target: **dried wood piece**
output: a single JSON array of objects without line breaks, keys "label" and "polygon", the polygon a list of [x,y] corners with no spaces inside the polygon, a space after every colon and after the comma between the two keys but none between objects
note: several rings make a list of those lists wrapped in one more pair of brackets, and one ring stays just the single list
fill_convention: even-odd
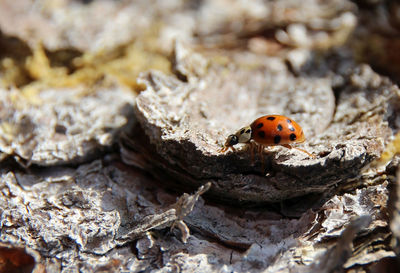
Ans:
[{"label": "dried wood piece", "polygon": [[[34,48],[39,42],[44,44],[47,49],[54,50],[58,50],[68,48],[73,48],[85,51],[93,51],[97,52],[106,49],[117,47],[134,39],[134,38],[146,36],[154,18],[158,5],[149,4],[138,1],[131,3],[118,3],[110,1],[93,2],[87,5],[83,3],[71,1],[61,1],[54,5],[50,4],[45,1],[40,1],[35,4],[29,1],[22,0],[17,3],[7,0],[0,3],[0,27],[5,34],[18,37]],[[164,12],[168,13],[166,9],[168,5],[163,5]]]},{"label": "dried wood piece", "polygon": [[343,232],[339,238],[336,246],[333,248],[327,251],[323,257],[311,267],[313,272],[327,273],[336,271],[341,270],[343,265],[347,260],[352,253],[352,242],[359,231],[364,228],[368,227],[372,220],[370,216],[366,215],[352,221]]},{"label": "dried wood piece", "polygon": [[[229,66],[220,65],[208,60],[207,70],[191,63],[191,54],[178,54],[180,50],[188,50],[181,46],[176,48],[176,56],[188,56],[184,58],[176,58],[176,66],[181,74],[187,73],[185,81],[156,72],[145,74],[141,79],[148,88],[137,97],[136,116],[148,139],[149,144],[133,137],[133,151],[122,153],[134,161],[134,157],[146,158],[152,171],[158,167],[183,184],[194,187],[209,181],[214,182],[210,192],[215,198],[248,202],[276,202],[312,193],[331,195],[334,188],[348,179],[359,175],[364,167],[380,154],[385,144],[392,135],[385,113],[397,95],[399,89],[388,80],[374,73],[368,66],[354,67],[351,73],[339,76],[345,78],[342,86],[336,86],[339,95],[336,106],[330,77],[294,77],[280,60],[258,56],[258,67],[244,69],[239,53],[232,57]],[[312,159],[297,151],[279,147],[273,147],[264,152],[262,161],[258,156],[253,163],[249,152],[244,145],[237,152],[222,154],[218,152],[228,135],[264,114],[282,114],[291,117],[303,127],[307,139],[305,149],[317,155],[317,159]],[[185,70],[181,66],[196,67],[201,70],[200,74],[189,68]],[[198,55],[194,53],[193,62],[199,65]],[[146,168],[142,162],[139,167]]]},{"label": "dried wood piece", "polygon": [[[157,1],[126,1],[122,2],[108,1],[94,1],[89,3],[73,1],[62,1],[52,4],[46,1],[40,1],[33,3],[28,0],[21,0],[16,3],[11,0],[5,0],[0,3],[0,27],[6,35],[15,36],[26,42],[33,48],[39,41],[51,50],[73,48],[85,51],[99,51],[119,46],[135,39],[145,40],[147,39],[162,50],[172,50],[173,41],[178,37],[183,40],[223,45],[237,45],[243,43],[243,37],[247,37],[262,34],[267,30],[293,25],[311,29],[309,33],[293,31],[286,34],[279,34],[282,42],[299,46],[307,46],[323,48],[333,45],[342,44],[354,27],[356,7],[350,0],[337,0],[326,3],[313,0],[300,1],[292,0],[270,1],[258,1],[247,3],[237,0],[228,2],[224,0],[195,2],[170,1],[161,3]],[[158,36],[154,37],[156,32]]]},{"label": "dried wood piece", "polygon": [[[107,166],[97,161],[82,166],[77,169],[62,167],[32,170],[31,174],[5,172],[1,178],[1,195],[0,201],[2,239],[11,242],[20,242],[39,253],[47,271],[76,270],[96,271],[102,269],[138,270],[145,268],[168,268],[175,265],[185,270],[196,268],[201,271],[223,267],[227,267],[234,271],[270,270],[274,272],[289,268],[298,273],[305,265],[309,265],[333,246],[352,217],[370,214],[373,222],[363,232],[363,247],[368,255],[360,256],[351,263],[367,263],[376,258],[373,253],[379,253],[380,257],[390,257],[391,253],[381,252],[382,248],[368,248],[370,242],[380,242],[376,232],[385,228],[384,215],[387,193],[386,184],[361,189],[352,194],[337,196],[325,204],[319,212],[308,211],[299,219],[290,219],[273,212],[224,207],[205,203],[199,196],[207,188],[203,188],[193,195],[184,195],[176,202],[176,197],[166,193],[146,175],[119,164]],[[181,221],[182,217],[191,234],[185,245],[170,233],[168,227],[175,221]],[[137,257],[131,250],[130,240],[136,240]],[[211,253],[217,259],[209,260]]]},{"label": "dried wood piece", "polygon": [[46,90],[39,94],[25,95],[18,90],[8,91],[0,89],[0,151],[5,155],[11,156],[26,166],[33,164],[44,166],[60,164],[75,164],[92,158],[108,148],[115,143],[118,135],[124,128],[128,129],[132,124],[129,120],[132,114],[131,106],[134,100],[134,95],[119,88],[99,90],[95,93],[91,93],[76,87],[76,89],[64,89]]},{"label": "dried wood piece", "polygon": [[[61,167],[36,171],[29,175],[18,172],[3,173],[0,178],[1,184],[0,202],[1,220],[1,240],[17,246],[22,245],[37,252],[35,263],[42,263],[50,271],[57,272],[53,266],[54,259],[66,269],[71,270],[80,268],[78,260],[86,262],[84,266],[92,270],[98,267],[112,268],[122,266],[129,269],[129,261],[136,261],[130,268],[137,268],[143,265],[125,245],[133,240],[144,238],[147,232],[153,230],[176,226],[181,229],[188,231],[184,219],[192,210],[200,195],[204,193],[210,185],[201,186],[193,195],[184,194],[174,203],[174,196],[164,194],[143,174],[137,171],[131,171],[127,173],[113,165],[105,166],[99,161],[95,161],[90,164],[82,165],[77,169]],[[190,234],[186,232],[181,234],[183,241],[187,240]],[[182,246],[181,241],[175,240],[176,246]],[[99,263],[99,254],[104,258]],[[158,195],[163,195],[161,200]]]},{"label": "dried wood piece", "polygon": [[[400,169],[397,170],[397,171],[395,184],[393,186],[389,201],[390,223],[390,228],[392,232],[393,236],[393,238],[391,244],[398,258],[399,256],[400,258]],[[398,261],[398,267],[400,263],[400,262],[399,258]]]},{"label": "dried wood piece", "polygon": [[128,232],[128,234],[122,235],[118,240],[124,243],[131,240],[142,237],[148,231],[157,228],[161,229],[168,225],[169,225],[172,231],[176,226],[181,232],[182,238],[182,242],[186,243],[190,235],[190,232],[183,220],[193,209],[200,196],[204,193],[210,188],[211,184],[207,183],[199,188],[196,192],[192,195],[185,193],[180,197],[176,203],[172,205],[170,209],[160,214],[147,216],[137,222],[132,224],[132,228]]},{"label": "dried wood piece", "polygon": [[[199,210],[194,210],[185,222],[193,230],[206,237],[210,237],[232,248],[246,250],[244,256],[256,263],[261,268],[268,268],[274,272],[289,268],[294,272],[311,272],[316,265],[322,262],[323,258],[332,255],[331,249],[337,245],[339,240],[346,240],[346,247],[351,246],[348,254],[344,260],[337,260],[333,265],[342,266],[346,263],[347,268],[371,263],[384,257],[393,257],[393,252],[387,249],[383,243],[390,236],[385,218],[387,191],[386,184],[357,190],[354,194],[347,194],[336,196],[330,200],[317,212],[308,211],[302,215],[300,219],[287,219],[276,213],[265,211],[254,211],[243,208],[216,208],[206,205]],[[362,225],[362,232],[357,233],[361,228],[351,228],[351,221],[358,217],[364,218],[367,214],[368,224]],[[239,265],[242,261],[238,257],[234,259],[233,266],[239,271],[244,270]],[[346,228],[351,232],[356,232],[359,239],[355,239],[355,235],[348,236],[343,233]],[[252,268],[250,264],[242,265]],[[219,219],[224,219],[222,224]]]}]

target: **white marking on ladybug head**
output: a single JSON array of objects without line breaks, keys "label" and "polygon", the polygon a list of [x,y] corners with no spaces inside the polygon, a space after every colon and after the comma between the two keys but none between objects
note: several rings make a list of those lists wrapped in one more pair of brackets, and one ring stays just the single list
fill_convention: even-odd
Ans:
[{"label": "white marking on ladybug head", "polygon": [[238,143],[246,143],[250,141],[251,139],[252,131],[250,126],[246,126],[237,131],[235,134],[236,135],[238,139]]}]

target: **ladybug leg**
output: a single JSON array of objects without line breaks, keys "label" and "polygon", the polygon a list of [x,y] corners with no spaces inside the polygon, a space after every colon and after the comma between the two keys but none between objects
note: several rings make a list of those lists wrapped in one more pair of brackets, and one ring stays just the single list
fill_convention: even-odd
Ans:
[{"label": "ladybug leg", "polygon": [[261,143],[259,146],[258,144],[258,154],[261,161],[263,159],[263,155],[262,157],[264,147]]},{"label": "ladybug leg", "polygon": [[237,150],[232,146],[224,146],[224,147],[218,150],[218,152],[224,153],[225,152],[230,149],[234,152]]},{"label": "ladybug leg", "polygon": [[249,142],[250,147],[249,145],[250,152],[251,158],[252,165],[253,163],[254,165],[254,154],[255,144],[253,142]]},{"label": "ladybug leg", "polygon": [[262,166],[262,170],[264,170],[264,158],[263,153],[265,146],[261,144],[258,147],[258,154],[261,161]]},{"label": "ladybug leg", "polygon": [[305,153],[310,156],[310,157],[315,159],[316,157],[316,156],[310,153],[305,150],[295,147],[294,148],[300,151]]},{"label": "ladybug leg", "polygon": [[251,156],[251,161],[253,165],[254,163],[254,150],[255,148],[254,143],[251,142],[250,144]]},{"label": "ladybug leg", "polygon": [[280,146],[286,147],[284,148],[292,149],[292,147],[288,144],[283,144]]},{"label": "ladybug leg", "polygon": [[283,144],[280,146],[283,146],[289,149],[292,149],[293,148],[300,151],[305,153],[309,156],[313,158],[316,158],[316,156],[302,149],[295,147],[293,147],[288,144]]}]

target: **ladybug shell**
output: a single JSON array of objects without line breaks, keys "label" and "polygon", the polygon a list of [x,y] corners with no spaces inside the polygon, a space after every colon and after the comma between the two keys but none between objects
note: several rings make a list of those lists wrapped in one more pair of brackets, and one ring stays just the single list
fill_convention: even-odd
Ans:
[{"label": "ladybug shell", "polygon": [[256,142],[260,144],[269,145],[279,145],[295,143],[300,143],[305,141],[305,137],[302,128],[293,120],[285,116],[279,115],[267,115],[259,118],[254,121],[250,126],[252,130],[252,139]]}]

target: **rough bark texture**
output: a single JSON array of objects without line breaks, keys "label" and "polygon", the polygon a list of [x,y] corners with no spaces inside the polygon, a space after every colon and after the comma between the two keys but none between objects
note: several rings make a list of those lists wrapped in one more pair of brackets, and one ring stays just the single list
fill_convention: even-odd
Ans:
[{"label": "rough bark texture", "polygon": [[[397,98],[399,89],[389,81],[379,76],[366,66],[354,67],[349,76],[340,74],[317,78],[295,77],[289,73],[283,63],[266,58],[255,68],[241,69],[241,63],[237,64],[232,58],[229,68],[211,64],[199,79],[193,74],[185,75],[189,80],[185,82],[154,72],[141,76],[147,88],[137,97],[136,115],[151,144],[155,146],[157,156],[161,156],[165,161],[161,168],[181,175],[181,183],[203,184],[208,181],[214,182],[214,186],[211,190],[215,195],[240,201],[259,202],[276,202],[311,193],[328,193],[335,187],[360,174],[361,169],[379,155],[392,134],[387,122],[386,109],[391,108],[392,98]],[[275,147],[262,155],[264,159],[252,162],[250,152],[244,148],[237,152],[224,155],[218,151],[222,146],[227,135],[250,123],[257,117],[269,113],[277,113],[292,117],[301,124],[308,138],[306,149],[318,156],[315,160],[298,151]],[[338,97],[336,106],[331,77],[343,77],[343,86],[336,86]],[[184,62],[199,69],[191,60],[178,60],[178,68]],[[154,154],[140,150],[141,156],[145,152],[150,157]],[[194,62],[198,63],[200,57],[196,55]],[[177,52],[176,55],[194,56]],[[175,50],[186,50],[179,47]],[[154,163],[160,162],[157,157]]]},{"label": "rough bark texture", "polygon": [[[397,4],[391,1],[296,1],[108,1],[7,1],[0,2],[0,272],[186,272],[387,272],[390,268],[399,269],[400,241],[399,214],[400,91],[398,87],[398,59],[387,57],[396,45],[398,29]],[[296,146],[316,155],[312,158],[297,150],[274,146],[252,156],[248,145],[238,145],[236,151],[220,152],[227,136],[264,114],[283,114],[296,120],[304,130],[307,141]],[[375,25],[365,19],[375,15]],[[366,44],[373,37],[376,43]]]},{"label": "rough bark texture", "polygon": [[0,114],[1,126],[0,149],[3,156],[13,156],[18,160],[28,165],[33,164],[41,166],[51,166],[63,164],[74,164],[86,161],[91,158],[97,157],[114,143],[116,138],[123,128],[129,129],[128,119],[132,117],[132,104],[135,97],[129,93],[117,88],[103,89],[88,93],[84,88],[46,90],[35,96],[25,96],[17,90],[0,90]]}]

